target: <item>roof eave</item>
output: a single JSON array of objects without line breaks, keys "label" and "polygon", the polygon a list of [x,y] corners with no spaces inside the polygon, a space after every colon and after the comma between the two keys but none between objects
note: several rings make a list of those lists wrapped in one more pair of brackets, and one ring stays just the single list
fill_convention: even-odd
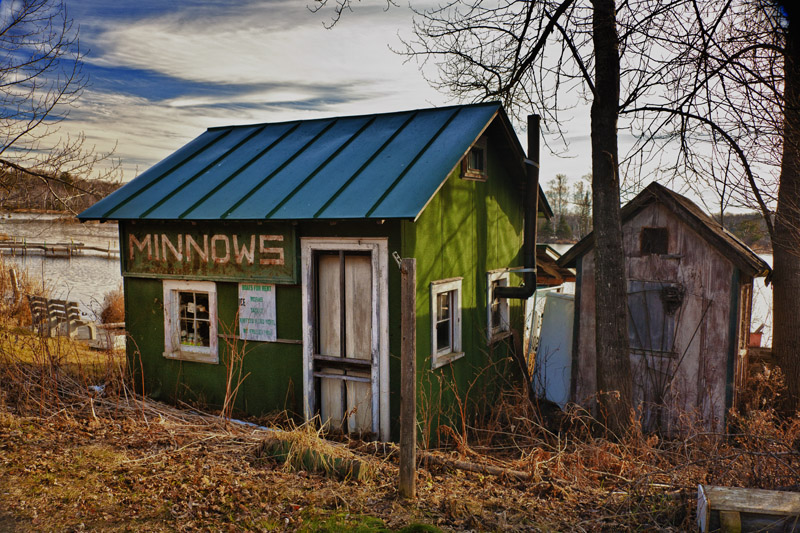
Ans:
[{"label": "roof eave", "polygon": [[[673,197],[666,188],[654,182],[621,209],[621,220],[623,224],[647,206],[656,201],[660,202],[686,222],[690,220],[694,222],[690,227],[694,227],[701,237],[713,245],[719,250],[726,250],[732,253],[725,255],[734,265],[747,275],[754,277],[766,276],[771,271],[770,266],[741,242],[740,248],[726,241],[709,228],[706,221],[699,218]],[[566,252],[558,261],[560,266],[574,267],[578,258],[590,250],[594,244],[594,236],[592,231]]]}]

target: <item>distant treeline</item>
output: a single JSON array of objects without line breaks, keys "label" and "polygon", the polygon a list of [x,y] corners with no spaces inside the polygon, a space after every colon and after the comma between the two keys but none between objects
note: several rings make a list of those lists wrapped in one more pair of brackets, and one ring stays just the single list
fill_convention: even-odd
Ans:
[{"label": "distant treeline", "polygon": [[[577,242],[592,231],[592,218],[591,173],[569,186],[566,174],[556,174],[555,178],[547,182],[546,195],[554,215],[551,220],[539,219],[538,226],[537,243],[561,243],[565,244]],[[765,221],[758,212],[737,214],[725,214],[722,221],[725,228],[754,250],[758,252],[771,252],[771,243]],[[720,217],[716,215],[714,219],[719,221]]]},{"label": "distant treeline", "polygon": [[78,212],[87,208],[119,188],[123,184],[117,181],[77,178],[65,173],[47,178],[11,170],[4,172],[0,171],[0,210],[13,211],[17,210],[34,211]]},{"label": "distant treeline", "polygon": [[752,213],[732,214],[725,214],[723,221],[724,227],[755,251],[760,252],[771,252],[771,242],[765,220],[760,214],[753,212]]}]

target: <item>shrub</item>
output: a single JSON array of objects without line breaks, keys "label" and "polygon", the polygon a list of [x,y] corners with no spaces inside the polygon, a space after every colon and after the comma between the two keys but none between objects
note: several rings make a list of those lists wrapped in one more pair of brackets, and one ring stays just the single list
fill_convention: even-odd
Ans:
[{"label": "shrub", "polygon": [[125,322],[124,299],[122,288],[118,288],[105,295],[100,315],[101,322],[106,324],[111,323]]}]

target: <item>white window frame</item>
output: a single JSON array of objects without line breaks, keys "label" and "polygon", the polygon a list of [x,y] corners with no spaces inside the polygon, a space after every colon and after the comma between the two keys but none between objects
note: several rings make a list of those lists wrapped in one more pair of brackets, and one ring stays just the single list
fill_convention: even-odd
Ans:
[{"label": "white window frame", "polygon": [[[462,349],[462,277],[431,282],[430,289],[431,342],[431,368],[435,369],[450,363],[464,356]],[[454,292],[453,302],[451,332],[451,351],[441,352],[437,345],[436,325],[438,321],[437,308],[437,298],[441,293]]]},{"label": "white window frame", "polygon": [[[208,281],[164,280],[163,287],[165,349],[163,356],[167,358],[189,361],[219,364],[218,349],[218,316],[216,283]],[[209,347],[191,346],[185,346],[180,343],[180,325],[178,292],[204,292],[209,294]]]},{"label": "white window frame", "polygon": [[500,324],[493,324],[492,305],[494,300],[493,289],[494,282],[500,282],[500,286],[508,286],[509,280],[509,273],[506,269],[487,272],[487,300],[487,340],[489,343],[498,341],[510,335],[509,306],[507,298],[501,298],[499,303],[500,307]]}]

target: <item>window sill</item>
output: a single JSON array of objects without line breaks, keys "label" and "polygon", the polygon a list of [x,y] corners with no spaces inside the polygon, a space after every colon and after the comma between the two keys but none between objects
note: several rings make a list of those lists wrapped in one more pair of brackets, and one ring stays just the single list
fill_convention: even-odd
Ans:
[{"label": "window sill", "polygon": [[487,180],[487,176],[486,172],[479,171],[470,169],[465,171],[461,173],[461,179],[469,181],[473,181],[486,182]]},{"label": "window sill", "polygon": [[219,364],[218,354],[183,351],[177,351],[175,352],[164,352],[163,356],[168,359],[214,364]]},{"label": "window sill", "polygon": [[436,369],[446,365],[454,361],[459,359],[465,355],[465,352],[452,352],[445,354],[436,354],[432,355],[431,360],[431,368]]}]

